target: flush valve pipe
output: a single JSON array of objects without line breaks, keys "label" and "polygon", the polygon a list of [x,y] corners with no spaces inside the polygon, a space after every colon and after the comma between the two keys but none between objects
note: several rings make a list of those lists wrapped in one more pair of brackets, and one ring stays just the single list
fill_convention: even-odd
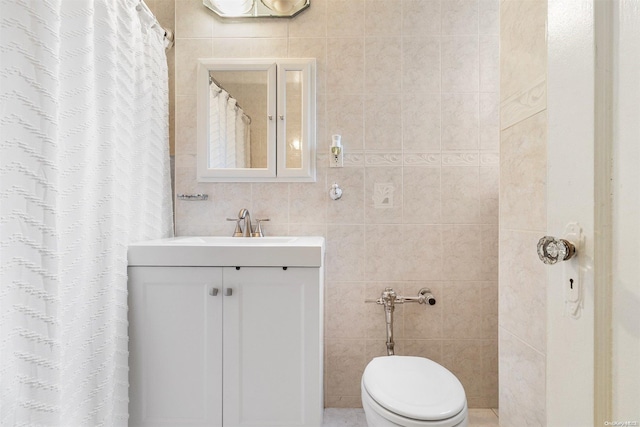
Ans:
[{"label": "flush valve pipe", "polygon": [[418,296],[414,297],[410,297],[398,296],[392,288],[386,287],[378,299],[368,299],[364,301],[367,303],[375,303],[384,306],[387,336],[387,343],[386,341],[387,352],[389,356],[394,355],[393,324],[393,313],[395,309],[395,304],[411,303],[416,302],[420,304],[424,304],[435,305],[436,299],[428,288],[423,288],[418,292]]}]

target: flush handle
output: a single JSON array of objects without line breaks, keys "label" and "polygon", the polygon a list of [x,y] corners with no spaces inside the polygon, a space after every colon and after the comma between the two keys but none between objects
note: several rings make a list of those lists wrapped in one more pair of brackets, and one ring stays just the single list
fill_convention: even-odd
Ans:
[{"label": "flush handle", "polygon": [[226,288],[225,292],[225,296],[232,296],[232,292],[233,292],[232,288]]},{"label": "flush handle", "polygon": [[539,241],[537,245],[537,252],[541,261],[546,264],[554,264],[560,261],[565,261],[571,259],[576,253],[575,245],[570,241],[563,239],[557,239],[551,236],[544,236]]}]

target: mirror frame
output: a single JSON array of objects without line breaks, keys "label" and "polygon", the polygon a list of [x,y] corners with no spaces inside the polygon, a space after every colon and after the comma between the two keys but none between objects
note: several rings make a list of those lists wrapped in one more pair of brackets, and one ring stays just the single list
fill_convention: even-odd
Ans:
[{"label": "mirror frame", "polygon": [[[270,58],[266,59],[244,58],[202,58],[198,60],[197,85],[197,181],[202,182],[316,182],[316,132],[315,59]],[[209,168],[209,72],[218,70],[229,71],[267,71],[268,80],[267,115],[272,116],[274,120],[268,120],[267,168]],[[280,115],[286,116],[286,107],[285,96],[277,96],[286,92],[286,71],[302,71],[301,104],[302,138],[301,142],[302,156],[302,164],[300,169],[285,169],[286,142],[285,133],[286,126],[277,126],[281,122]]]}]

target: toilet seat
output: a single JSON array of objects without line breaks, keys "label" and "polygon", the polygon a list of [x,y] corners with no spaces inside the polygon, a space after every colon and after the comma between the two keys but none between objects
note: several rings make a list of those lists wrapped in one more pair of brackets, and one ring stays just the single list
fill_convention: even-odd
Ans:
[{"label": "toilet seat", "polygon": [[386,418],[402,418],[411,420],[418,425],[458,425],[458,418],[466,418],[466,399],[464,390],[460,382],[450,371],[438,364],[426,358],[406,356],[389,356],[374,358],[366,368],[362,378],[363,398],[371,397],[370,406],[379,406],[376,411]]}]

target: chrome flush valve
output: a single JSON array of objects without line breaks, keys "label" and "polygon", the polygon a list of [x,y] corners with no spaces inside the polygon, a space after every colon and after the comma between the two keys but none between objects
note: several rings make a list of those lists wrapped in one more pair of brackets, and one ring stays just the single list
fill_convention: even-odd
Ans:
[{"label": "chrome flush valve", "polygon": [[425,304],[434,305],[436,304],[436,299],[428,288],[423,288],[419,290],[417,297],[403,297],[404,302],[412,302],[416,301],[421,304]]},{"label": "chrome flush valve", "polygon": [[370,300],[366,302],[374,302],[378,304],[386,307],[390,307],[393,309],[395,302],[397,298],[397,294],[395,292],[392,288],[387,287],[383,291],[380,298],[376,300]]},{"label": "chrome flush valve", "polygon": [[370,303],[376,303],[385,307],[385,315],[387,334],[387,343],[386,343],[388,355],[394,355],[393,324],[393,313],[395,308],[395,304],[400,304],[414,302],[421,304],[435,305],[436,301],[434,296],[428,288],[423,288],[418,292],[418,296],[414,297],[408,297],[398,296],[393,289],[386,287],[382,293],[380,298],[364,301]]},{"label": "chrome flush valve", "polygon": [[380,298],[376,300],[365,300],[365,302],[372,302],[384,306],[387,334],[387,343],[386,343],[388,355],[394,355],[393,325],[393,313],[395,309],[395,304],[398,297],[394,290],[392,288],[386,287],[382,293]]}]

